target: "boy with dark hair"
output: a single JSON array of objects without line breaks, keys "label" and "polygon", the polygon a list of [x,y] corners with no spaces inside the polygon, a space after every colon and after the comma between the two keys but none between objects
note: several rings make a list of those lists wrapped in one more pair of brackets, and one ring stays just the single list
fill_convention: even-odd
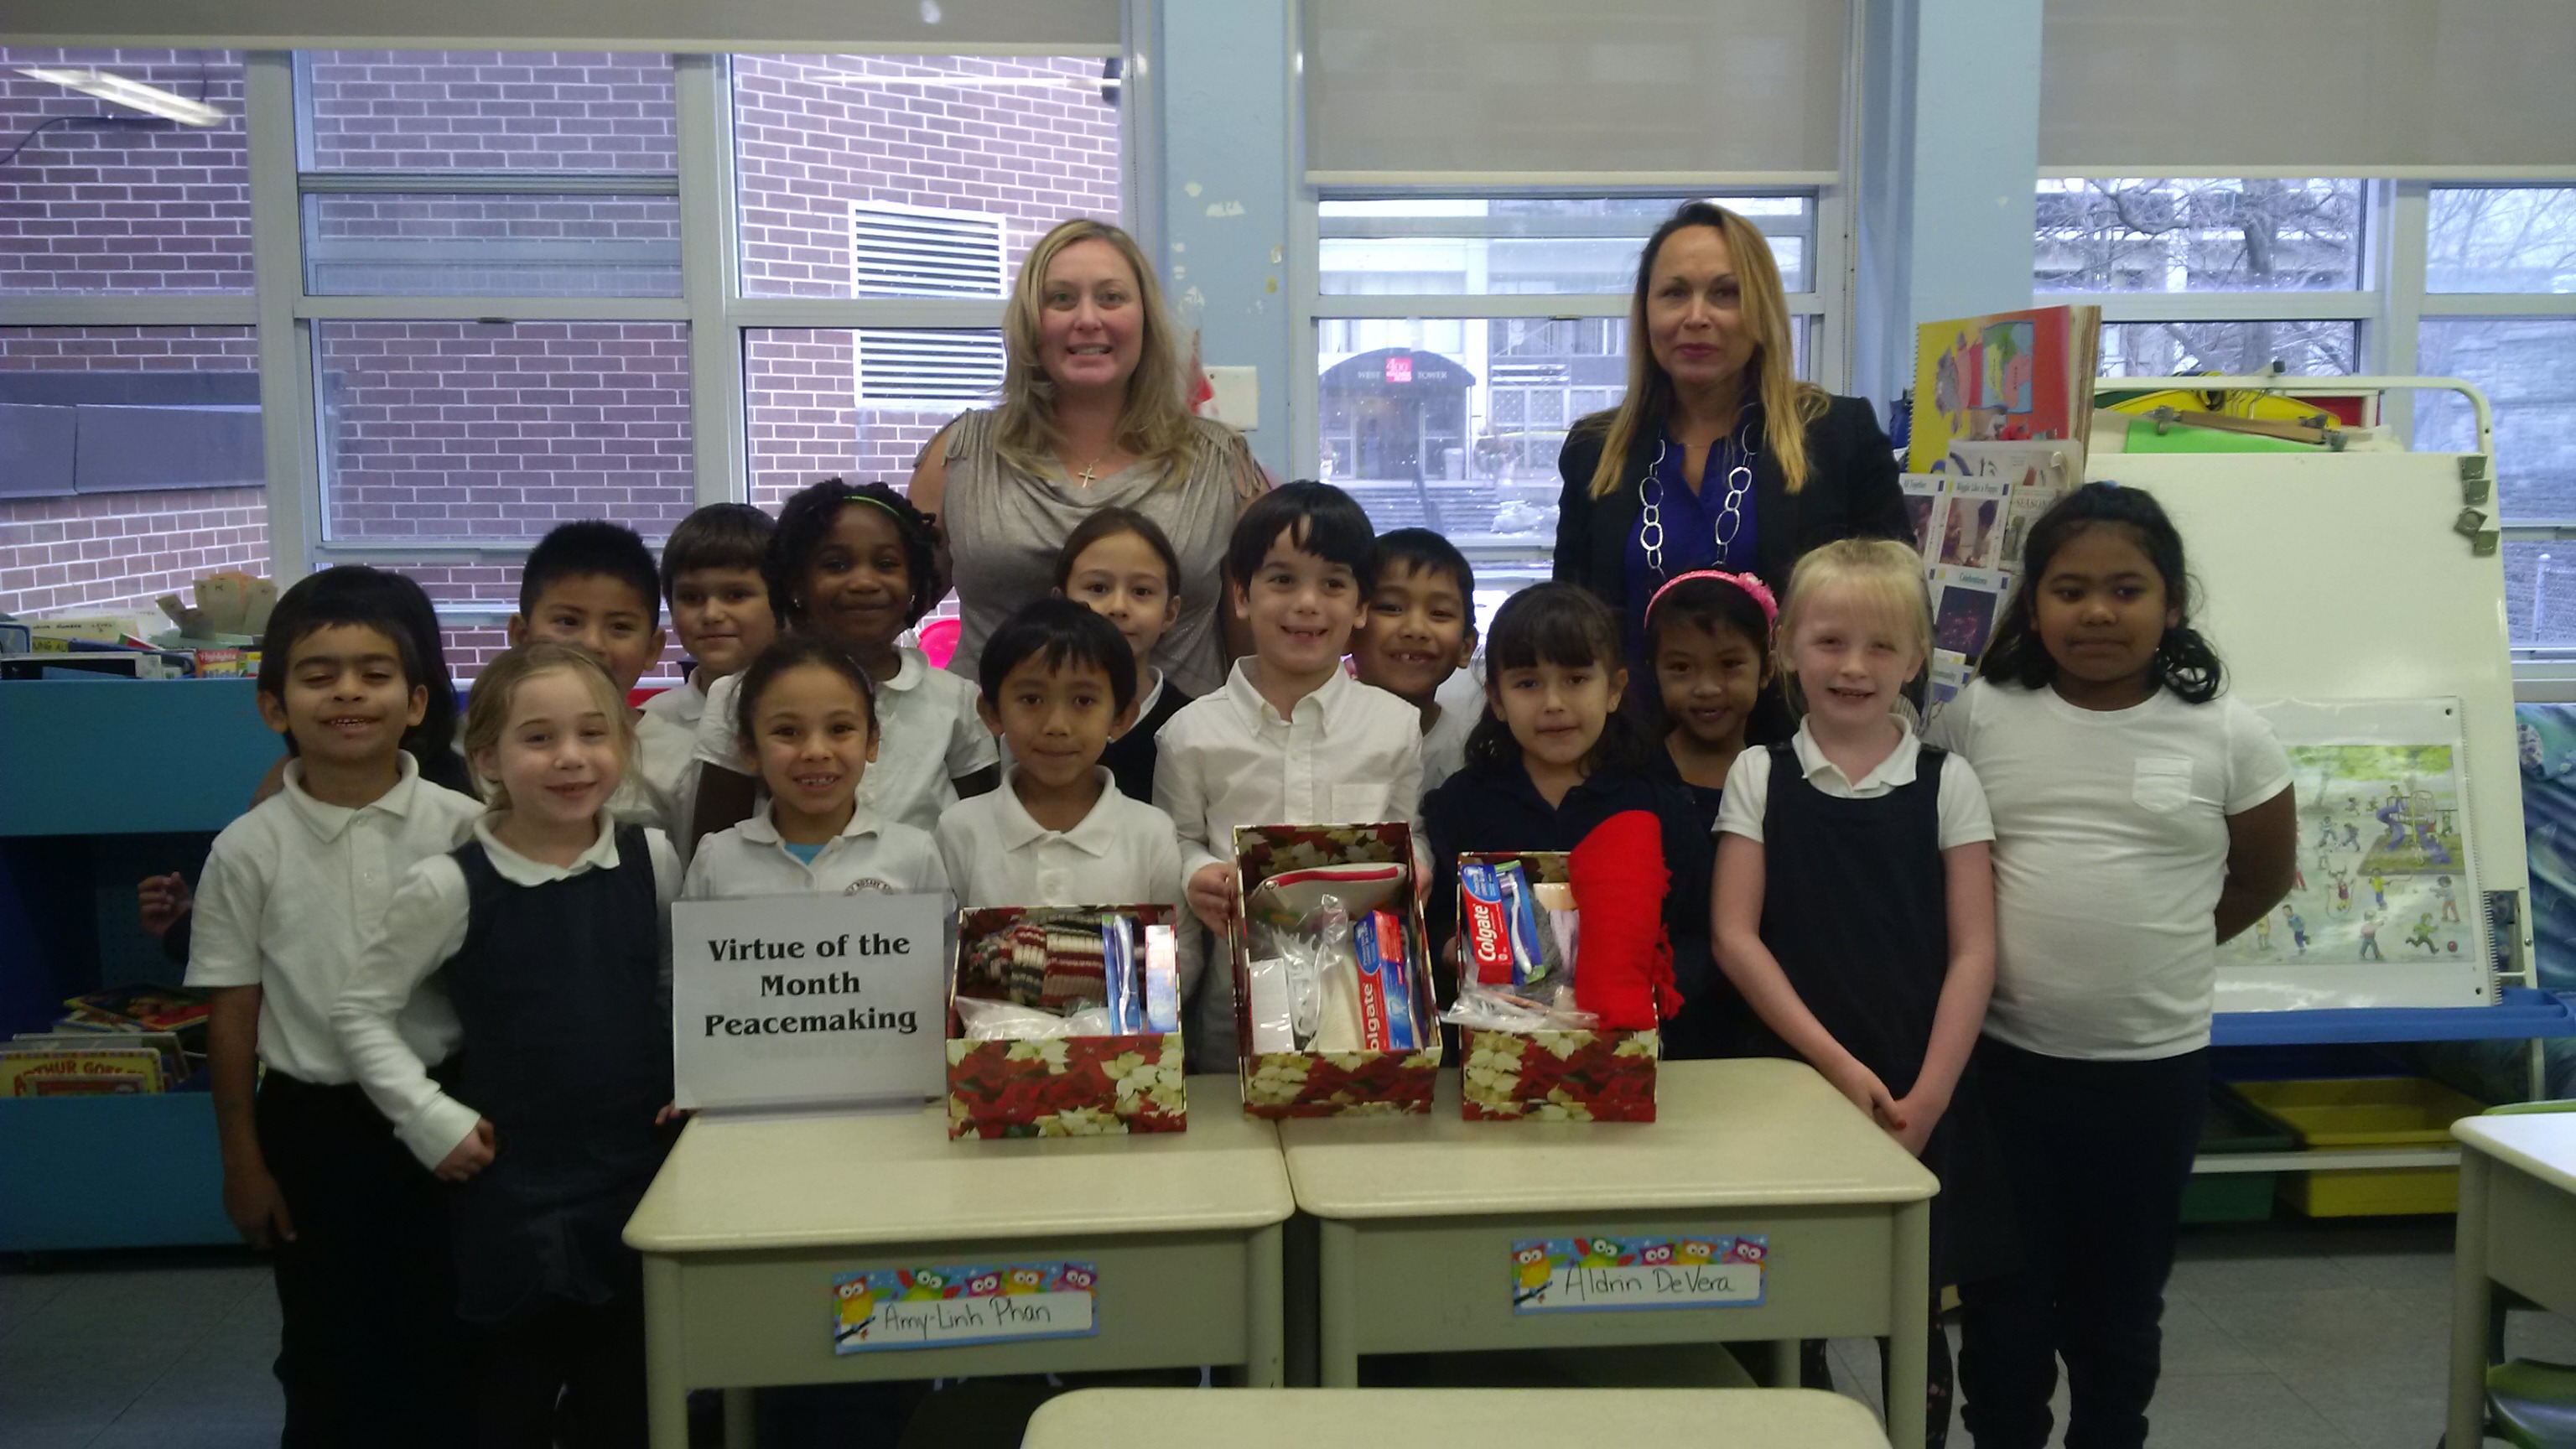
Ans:
[{"label": "boy with dark hair", "polygon": [[1420,711],[1423,740],[1423,789],[1425,794],[1463,766],[1466,741],[1478,719],[1478,711],[1444,709],[1436,697],[1441,686],[1473,659],[1476,638],[1472,609],[1474,587],[1472,566],[1448,538],[1428,529],[1407,527],[1379,536],[1379,577],[1353,650],[1358,679],[1400,696]]},{"label": "boy with dark hair", "polygon": [[[692,664],[682,682],[645,700],[639,720],[657,720],[680,728],[693,744],[707,706],[707,691],[716,681],[740,673],[776,639],[780,627],[769,596],[762,560],[777,525],[768,513],[746,503],[717,503],[696,509],[674,529],[662,548],[660,585],[682,653]],[[697,763],[685,755],[680,759],[668,824],[671,839],[686,848],[696,795]],[[651,731],[657,741],[667,736],[657,723]]]},{"label": "boy with dark hair", "polygon": [[[395,595],[362,576],[376,571],[342,566],[301,580],[280,599],[267,627],[256,697],[263,720],[289,742],[282,787],[218,835],[197,888],[187,984],[212,990],[208,1048],[228,1214],[249,1243],[272,1249],[283,1323],[275,1372],[286,1392],[286,1443],[447,1444],[462,1436],[452,1401],[465,1368],[448,1285],[446,1199],[364,1096],[328,1022],[332,1002],[411,864],[452,850],[482,812],[479,802],[424,780],[402,737],[425,717],[433,688]],[[425,996],[398,1024],[425,1061],[443,1061],[457,1043],[457,1022],[440,997]]]},{"label": "boy with dark hair", "polygon": [[1181,903],[1180,851],[1172,823],[1162,812],[1121,792],[1100,759],[1111,737],[1133,722],[1137,681],[1133,652],[1114,624],[1080,603],[1050,597],[1030,603],[993,632],[979,657],[979,715],[986,727],[1007,741],[1011,760],[999,788],[952,804],[938,820],[935,836],[961,908]]},{"label": "boy with dark hair", "polygon": [[[531,639],[548,639],[585,649],[601,661],[623,697],[630,697],[644,673],[661,659],[667,638],[660,616],[660,576],[649,549],[634,531],[603,519],[559,524],[532,549],[522,570],[519,612],[508,621],[507,637],[513,648]],[[679,807],[695,734],[672,721],[636,712],[633,763],[609,805],[618,822],[662,829],[676,842],[684,838]]]},{"label": "boy with dark hair", "polygon": [[1181,568],[1176,551],[1159,525],[1135,509],[1112,505],[1097,509],[1072,531],[1059,553],[1055,571],[1055,594],[1082,604],[1111,621],[1130,646],[1138,673],[1139,697],[1134,722],[1113,740],[1103,757],[1121,791],[1140,801],[1151,802],[1158,732],[1191,698],[1151,662],[1162,639],[1179,619]]},{"label": "boy with dark hair", "polygon": [[[1350,678],[1341,665],[1363,605],[1378,583],[1378,542],[1364,511],[1346,494],[1330,485],[1300,480],[1253,501],[1238,520],[1227,554],[1230,606],[1248,628],[1254,653],[1238,661],[1223,687],[1182,709],[1159,736],[1155,797],[1180,833],[1190,908],[1220,939],[1231,924],[1236,884],[1231,844],[1235,828],[1257,825],[1417,822],[1422,768],[1420,712],[1401,698]],[[1232,973],[1218,969],[1204,974],[1191,1047],[1193,1060],[1214,1067],[1236,1054]]]}]

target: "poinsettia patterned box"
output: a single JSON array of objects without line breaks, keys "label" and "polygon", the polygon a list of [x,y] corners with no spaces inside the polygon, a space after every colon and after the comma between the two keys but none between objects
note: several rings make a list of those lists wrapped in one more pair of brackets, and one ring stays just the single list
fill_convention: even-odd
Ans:
[{"label": "poinsettia patterned box", "polygon": [[[978,1040],[964,1038],[953,993],[947,1027],[947,1098],[950,1138],[1050,1137],[1186,1131],[1186,1103],[1182,1037],[1180,1032],[1078,1036],[1041,1040]],[[994,941],[1032,919],[1118,912],[1136,917],[1143,924],[1175,925],[1176,912],[1169,905],[987,908],[959,913],[961,985],[968,975],[963,965],[979,943]],[[1134,969],[1142,991],[1142,953]]]},{"label": "poinsettia patterned box", "polygon": [[[1237,923],[1230,944],[1235,981],[1240,1073],[1246,1114],[1266,1118],[1428,1113],[1442,1057],[1435,995],[1428,969],[1429,956],[1413,881],[1416,868],[1411,831],[1403,822],[1326,826],[1272,826],[1237,829],[1234,836],[1238,870]],[[1427,1046],[1413,1051],[1254,1051],[1250,1006],[1251,940],[1241,923],[1251,920],[1248,904],[1255,889],[1271,876],[1293,870],[1360,864],[1397,864],[1403,882],[1389,906],[1401,912],[1414,1020],[1423,1024]]]},{"label": "poinsettia patterned box", "polygon": [[[1462,1032],[1462,1116],[1467,1120],[1654,1121],[1659,1036],[1654,1030],[1552,1030],[1523,1033],[1469,1027]],[[1532,884],[1559,884],[1569,880],[1569,856],[1564,852],[1462,853],[1459,864],[1519,862]],[[1463,888],[1457,917],[1463,925],[1469,918]]]}]

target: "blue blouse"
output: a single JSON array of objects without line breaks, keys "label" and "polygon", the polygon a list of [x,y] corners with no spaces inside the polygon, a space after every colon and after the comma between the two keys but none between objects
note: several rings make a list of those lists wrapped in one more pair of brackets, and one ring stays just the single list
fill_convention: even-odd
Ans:
[{"label": "blue blouse", "polygon": [[[1762,408],[1754,402],[1742,408],[1736,428],[1710,445],[1699,490],[1694,491],[1684,479],[1684,450],[1665,429],[1653,483],[1642,484],[1643,500],[1626,548],[1626,607],[1623,628],[1632,669],[1649,668],[1644,628],[1646,605],[1665,582],[1686,572],[1714,567],[1737,572],[1755,571],[1759,557],[1754,460],[1762,434]],[[1637,480],[1622,480],[1622,488],[1641,488]],[[1659,542],[1651,557],[1649,542]]]}]

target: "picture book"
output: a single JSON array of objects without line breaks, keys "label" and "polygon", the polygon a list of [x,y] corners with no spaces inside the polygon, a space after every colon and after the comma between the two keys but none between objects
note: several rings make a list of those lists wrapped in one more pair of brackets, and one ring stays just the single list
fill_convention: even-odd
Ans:
[{"label": "picture book", "polygon": [[157,1092],[164,1089],[159,1052],[147,1047],[91,1046],[60,1048],[45,1046],[25,1048],[12,1044],[0,1047],[0,1096],[10,1097],[36,1095],[34,1078],[123,1077],[136,1080],[135,1092]]},{"label": "picture book", "polygon": [[2009,577],[1992,571],[1945,566],[1933,570],[1934,649],[1956,654],[1971,662],[1983,654],[2003,599],[2009,591]]},{"label": "picture book", "polygon": [[2003,477],[1962,475],[1951,478],[1940,507],[1935,510],[1937,554],[1927,554],[1927,562],[1973,569],[1998,568],[2010,486]]},{"label": "picture book", "polygon": [[1929,560],[1932,554],[1934,517],[1946,480],[1941,474],[1901,474],[1901,486],[1917,552]]},{"label": "picture book", "polygon": [[1953,441],[2064,439],[2081,442],[2090,427],[2092,382],[2098,349],[2098,308],[2061,306],[1926,323],[1919,327],[1908,470],[1933,472],[1946,458]]},{"label": "picture book", "polygon": [[130,1024],[128,1029],[150,1031],[178,1031],[204,1021],[211,1010],[206,993],[179,987],[135,985],[111,988],[67,999],[64,1004],[75,1014],[95,1014]]}]

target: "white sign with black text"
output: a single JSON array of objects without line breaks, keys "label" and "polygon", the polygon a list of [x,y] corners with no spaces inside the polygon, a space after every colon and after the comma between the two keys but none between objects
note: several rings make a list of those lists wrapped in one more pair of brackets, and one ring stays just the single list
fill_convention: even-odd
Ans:
[{"label": "white sign with black text", "polygon": [[678,901],[672,909],[676,1102],[683,1108],[783,1107],[929,1100],[943,1093],[948,902],[941,894],[869,894]]}]

